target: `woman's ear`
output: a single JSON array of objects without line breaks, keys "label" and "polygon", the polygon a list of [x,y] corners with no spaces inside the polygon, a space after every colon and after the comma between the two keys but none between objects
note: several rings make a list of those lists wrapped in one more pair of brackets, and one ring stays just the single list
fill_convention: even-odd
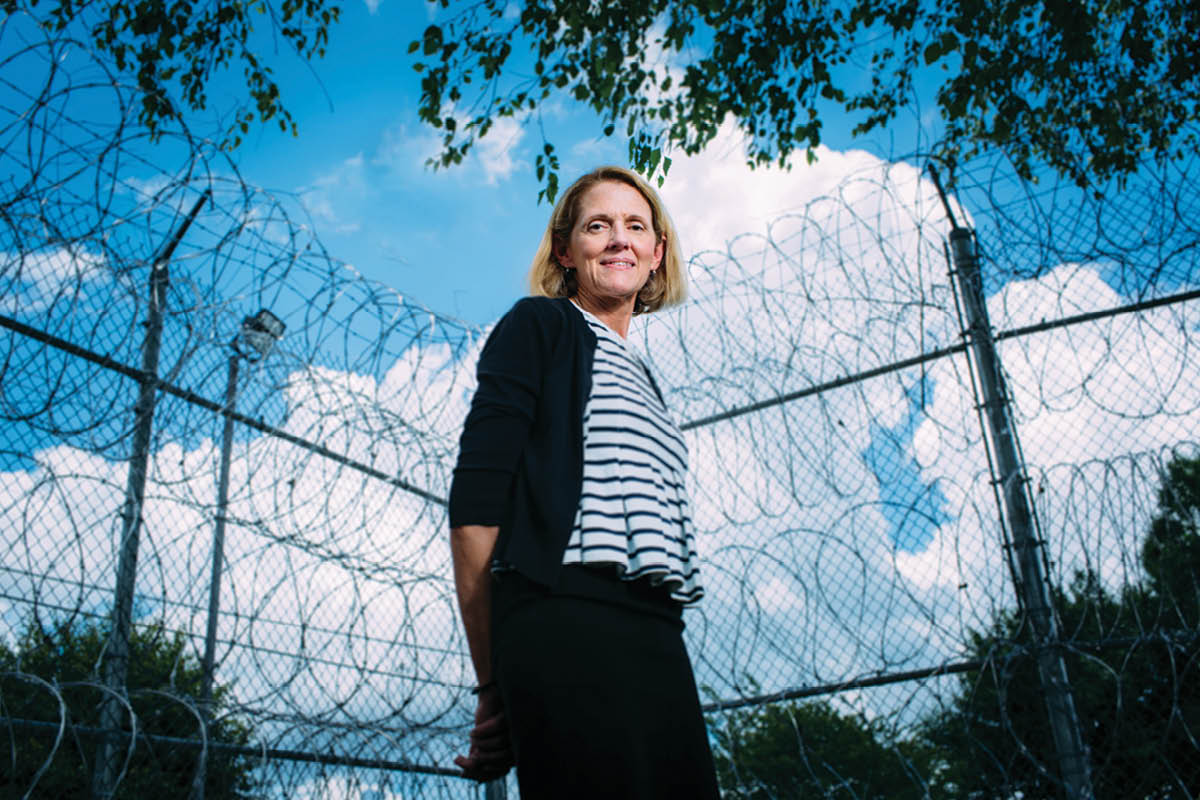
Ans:
[{"label": "woman's ear", "polygon": [[567,252],[555,245],[554,250],[554,254],[555,258],[562,267],[569,269],[574,267],[571,258]]}]

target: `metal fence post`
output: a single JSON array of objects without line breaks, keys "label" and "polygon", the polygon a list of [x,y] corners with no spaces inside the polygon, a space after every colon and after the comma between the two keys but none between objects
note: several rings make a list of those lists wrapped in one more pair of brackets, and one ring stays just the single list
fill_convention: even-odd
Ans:
[{"label": "metal fence post", "polygon": [[[232,413],[226,415],[224,421],[218,479],[218,494],[212,556],[208,616],[202,670],[201,716],[203,720],[206,744],[211,744],[212,698],[215,654],[228,497],[229,475],[234,424]],[[232,350],[229,356],[225,400],[225,409],[229,412],[235,411],[240,356],[236,350]],[[199,766],[191,795],[192,800],[203,800],[205,792],[208,747],[201,751]]]},{"label": "metal fence post", "polygon": [[1051,601],[1042,539],[1038,536],[1005,384],[989,321],[973,234],[969,229],[958,227],[947,202],[946,210],[952,224],[950,239],[955,279],[967,322],[965,333],[982,394],[982,410],[993,455],[1002,499],[1001,516],[1007,520],[1016,562],[1012,570],[1019,599],[1031,623],[1039,676],[1046,703],[1061,778],[1068,797],[1074,800],[1090,800],[1094,797],[1087,751],[1059,643],[1058,624]]},{"label": "metal fence post", "polygon": [[168,284],[168,266],[171,255],[210,195],[206,190],[151,266],[146,336],[143,345],[140,388],[135,411],[135,426],[125,499],[121,514],[122,525],[111,626],[103,657],[102,678],[107,691],[101,705],[99,724],[101,732],[92,778],[92,798],[106,800],[112,796],[119,772],[121,728],[129,657],[129,641],[132,630],[132,613],[143,506],[153,423],[158,387],[158,365]]},{"label": "metal fence post", "polygon": [[257,360],[264,359],[285,329],[284,323],[266,309],[262,309],[253,317],[243,319],[239,334],[230,342],[224,409],[224,418],[217,490],[217,501],[211,564],[208,614],[202,670],[201,711],[206,745],[200,752],[199,763],[191,791],[191,800],[204,800],[211,739],[212,708],[216,644],[227,516],[231,457],[238,386],[239,363],[242,358]]}]

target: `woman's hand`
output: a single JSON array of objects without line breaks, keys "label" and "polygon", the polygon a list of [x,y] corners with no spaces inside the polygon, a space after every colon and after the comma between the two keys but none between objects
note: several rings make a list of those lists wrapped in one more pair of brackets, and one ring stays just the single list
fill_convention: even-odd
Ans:
[{"label": "woman's hand", "polygon": [[497,526],[468,525],[452,528],[450,539],[457,595],[469,648],[477,679],[487,687],[479,693],[473,728],[470,734],[470,750],[466,756],[457,756],[454,760],[466,777],[481,781],[502,777],[515,763],[500,691],[491,676],[491,638],[490,621],[491,599],[491,577],[488,567],[499,531]]},{"label": "woman's hand", "polygon": [[487,781],[503,777],[515,763],[501,696],[497,686],[493,684],[479,694],[475,716],[475,724],[470,733],[470,750],[466,756],[455,756],[454,763],[462,769],[465,777],[480,781]]}]

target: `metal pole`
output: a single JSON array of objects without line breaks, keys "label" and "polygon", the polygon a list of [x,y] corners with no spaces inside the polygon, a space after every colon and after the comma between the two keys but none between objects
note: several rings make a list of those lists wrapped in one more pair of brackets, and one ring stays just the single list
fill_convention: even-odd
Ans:
[{"label": "metal pole", "polygon": [[1051,601],[1041,541],[1035,530],[1035,522],[999,358],[995,348],[982,288],[981,273],[971,230],[955,226],[950,235],[954,271],[967,320],[967,335],[983,397],[984,416],[990,436],[1002,498],[1016,560],[1013,570],[1017,593],[1031,623],[1039,675],[1047,707],[1060,772],[1067,796],[1073,800],[1090,800],[1094,797],[1086,748],[1059,643],[1058,625]]},{"label": "metal pole", "polygon": [[120,726],[123,718],[125,687],[129,657],[129,643],[132,627],[132,611],[143,506],[157,390],[157,373],[168,284],[168,266],[170,257],[209,196],[206,191],[152,264],[146,331],[143,347],[139,393],[135,409],[135,426],[125,500],[121,513],[122,527],[119,550],[114,603],[108,640],[103,654],[102,679],[108,690],[102,702],[99,727],[106,733],[100,737],[92,779],[92,798],[106,800],[112,796],[119,771]]},{"label": "metal pole", "polygon": [[485,786],[485,800],[506,800],[507,796],[507,785],[506,778],[500,778],[487,782]]},{"label": "metal pole", "polygon": [[[217,500],[210,580],[210,592],[204,654],[202,668],[201,710],[207,742],[211,740],[210,729],[212,718],[212,694],[214,678],[214,668],[224,543],[227,514],[229,479],[234,423],[233,415],[225,414],[219,470]],[[234,349],[229,356],[224,409],[229,412],[235,411],[240,354]],[[201,760],[192,792],[193,800],[203,800],[207,768],[207,748],[201,753]]]}]

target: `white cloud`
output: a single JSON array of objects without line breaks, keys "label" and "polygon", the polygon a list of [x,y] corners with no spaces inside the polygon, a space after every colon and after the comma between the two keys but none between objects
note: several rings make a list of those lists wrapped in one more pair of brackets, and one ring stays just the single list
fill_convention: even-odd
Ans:
[{"label": "white cloud", "polygon": [[[464,163],[451,169],[431,172],[425,164],[440,154],[442,147],[442,133],[423,126],[414,131],[407,124],[399,123],[386,127],[369,153],[360,152],[338,162],[297,191],[305,208],[323,234],[359,234],[364,228],[363,220],[372,215],[372,205],[395,190],[406,191],[415,180],[425,181],[439,177],[450,180],[482,183],[492,187],[498,185],[529,165],[519,156],[525,133],[523,122],[512,118],[502,118],[495,121],[487,136],[477,141]],[[459,116],[459,125],[466,125],[467,118]]]},{"label": "white cloud", "polygon": [[76,295],[111,275],[104,257],[80,245],[70,245],[23,253],[0,253],[0,286],[3,290],[0,308],[6,313],[15,315],[43,312],[57,303],[71,303],[76,301]]},{"label": "white cloud", "polygon": [[166,174],[162,173],[152,175],[144,179],[133,177],[125,177],[120,184],[137,197],[140,203],[155,205],[160,202],[162,193],[172,188],[174,181],[173,177]]},{"label": "white cloud", "polygon": [[404,174],[414,170],[424,170],[426,161],[438,154],[441,148],[441,134],[426,127],[421,127],[418,133],[413,133],[406,124],[398,123],[384,129],[371,160],[372,164],[381,166],[394,173]]},{"label": "white cloud", "polygon": [[568,152],[568,165],[573,171],[581,174],[600,164],[619,164],[626,158],[626,151],[616,138],[610,137],[599,137],[590,139],[583,139],[573,145]]},{"label": "white cloud", "polygon": [[[822,151],[818,163],[789,171],[746,169],[740,134],[727,125],[710,151],[675,162],[662,192],[687,253],[700,252],[691,262],[691,303],[679,309],[652,316],[636,335],[670,390],[669,404],[680,419],[689,420],[774,397],[908,357],[952,337],[952,306],[937,234],[944,224],[934,188],[911,167],[883,162],[865,153]],[[921,374],[910,370],[696,429],[687,435],[692,459],[691,487],[708,588],[703,625],[689,629],[693,650],[704,649],[700,681],[725,694],[736,692],[739,675],[754,674],[765,690],[838,680],[880,669],[924,666],[952,656],[963,642],[953,595],[940,583],[908,580],[881,510],[879,481],[862,457],[876,428],[897,428],[909,414],[908,389]]]},{"label": "white cloud", "polygon": [[[413,758],[448,764],[452,742],[428,727],[459,715],[465,731],[470,712],[458,708],[471,681],[450,587],[444,509],[375,478],[271,437],[239,438],[232,449],[219,653],[220,681],[234,680],[236,701],[281,720],[258,725],[260,737],[286,736],[278,746],[298,746],[307,729],[298,721],[309,717],[350,724],[383,717],[379,729],[361,724],[363,738],[390,730],[395,742],[381,757],[394,758],[398,747]],[[379,382],[368,376],[317,368],[290,376],[286,430],[444,496],[457,427],[464,413],[473,370],[442,344],[407,349]],[[34,454],[39,467],[0,474],[0,548],[21,558],[20,570],[10,556],[0,573],[2,595],[104,614],[109,608],[127,466],[64,445]],[[208,439],[184,447],[171,442],[153,454],[141,538],[138,591],[150,613],[173,628],[191,632],[194,654],[202,649],[216,490],[217,446]],[[0,607],[0,618],[15,627],[29,609],[25,603]],[[380,697],[396,702],[381,712]]]},{"label": "white cloud", "polygon": [[346,208],[356,209],[365,201],[370,190],[369,180],[364,169],[364,158],[362,152],[343,160],[343,161],[308,185],[299,189],[301,201],[308,212],[321,226],[324,231],[340,234],[355,233],[361,229],[361,223],[356,219],[346,219]]},{"label": "white cloud", "polygon": [[[953,313],[948,279],[936,235],[942,228],[942,211],[932,186],[910,167],[885,163],[865,153],[824,153],[817,165],[787,171],[746,169],[737,132],[726,127],[713,150],[675,164],[662,193],[687,253],[695,253],[689,268],[691,304],[665,317],[653,318],[646,324],[656,362],[673,385],[685,385],[703,377],[711,387],[723,380],[721,393],[691,392],[677,414],[690,419],[809,386],[913,355],[953,338]],[[907,410],[899,382],[875,382],[866,397],[867,419],[891,428]]]},{"label": "white cloud", "polygon": [[[526,116],[495,118],[487,135],[477,140],[464,163],[442,173],[481,181],[490,186],[495,186],[511,177],[514,172],[530,167],[518,154],[525,136]],[[406,124],[399,123],[384,129],[370,162],[385,167],[385,174],[406,176],[415,170],[426,173],[426,162],[441,153],[443,133],[423,126],[414,133]],[[460,129],[466,127],[470,117],[451,108],[447,110],[448,115],[455,118]]]},{"label": "white cloud", "polygon": [[[884,200],[896,203],[896,211],[917,216],[942,216],[931,185],[917,182],[916,170],[904,164],[889,164],[863,151],[838,152],[819,146],[815,163],[808,165],[802,159],[790,170],[746,167],[745,136],[727,119],[714,141],[700,155],[676,158],[660,192],[680,233],[686,254],[710,250],[726,252],[728,243],[744,235],[765,235],[769,224],[782,220],[786,214],[807,215],[804,222],[829,222],[840,227],[851,213],[873,213],[875,209],[864,208],[865,202],[879,202],[878,188],[885,177],[897,185],[919,191],[909,197]],[[917,203],[909,212],[908,203]]]},{"label": "white cloud", "polygon": [[[1057,580],[1068,580],[1075,570],[1091,569],[1111,588],[1139,578],[1138,544],[1151,516],[1161,462],[1182,443],[1194,442],[1200,426],[1200,363],[1191,357],[1192,338],[1200,326],[1200,311],[1183,305],[1101,319],[998,343],[998,351],[1014,401],[1015,418],[1037,508]],[[981,447],[977,416],[962,365],[947,361],[935,365],[929,373],[935,387],[926,418],[914,435],[912,448],[927,480],[941,482],[962,519],[943,527],[928,551],[903,557],[903,570],[916,579],[951,586],[967,585],[969,595],[1001,594],[1008,580],[985,463],[975,455],[975,476],[949,474],[946,466]],[[1065,264],[1038,279],[1011,283],[988,300],[989,314],[1009,326],[1027,325],[1084,310],[1119,306],[1122,299],[1100,279],[1097,268]]]},{"label": "white cloud", "polygon": [[[997,610],[1015,605],[965,361],[959,355],[689,432],[693,469],[691,483],[710,593],[703,627],[692,635],[705,651],[702,681],[719,688],[770,653],[778,681],[836,680],[884,667],[929,665],[961,654],[967,629],[987,627]],[[694,419],[870,369],[958,340],[958,326],[940,239],[948,228],[934,188],[911,166],[888,164],[866,154],[822,152],[815,167],[750,172],[742,166],[736,131],[725,129],[715,151],[677,162],[662,193],[689,252],[711,248],[692,259],[692,303],[648,319],[636,334],[670,389],[669,404],[682,420]],[[1187,341],[1200,324],[1177,307],[1160,313],[1124,316],[1002,343],[1001,348],[1057,577],[1089,565],[1112,585],[1137,576],[1137,543],[1151,510],[1156,478],[1144,462],[1200,430],[1200,374]],[[911,413],[905,391],[926,380],[926,403],[910,450],[925,485],[938,487],[948,517],[919,554],[892,548],[881,513],[879,483],[862,458],[876,426],[893,430]],[[1065,265],[1035,281],[1012,283],[988,301],[994,325],[1007,328],[1121,304],[1093,266]],[[1135,485],[1100,476],[1137,465]],[[719,642],[721,626],[733,634],[736,645]]]},{"label": "white cloud", "polygon": [[516,156],[516,152],[525,134],[523,122],[513,117],[502,117],[495,120],[487,135],[475,143],[478,161],[482,167],[487,185],[496,185],[500,180],[507,179],[516,169],[528,166]]},{"label": "white cloud", "polygon": [[[961,654],[966,629],[986,625],[997,608],[1014,605],[964,360],[954,357],[689,431],[692,495],[709,598],[688,617],[688,639],[703,684],[732,695],[748,673],[767,691],[907,667],[924,667]],[[684,421],[810,387],[958,340],[940,237],[946,226],[932,189],[912,167],[885,163],[865,153],[821,151],[819,163],[790,171],[746,170],[736,133],[727,127],[713,149],[675,164],[663,194],[690,252],[705,251],[692,262],[693,302],[636,324],[634,338],[653,361],[674,413]],[[461,687],[471,678],[455,616],[442,509],[383,481],[272,439],[238,440],[232,471],[224,637],[238,644],[221,652],[223,675],[236,675],[238,699],[287,723],[308,716],[350,727],[432,727],[401,744],[443,764],[457,743],[434,730],[468,724]],[[1085,324],[1000,345],[1044,522],[1060,572],[1095,553],[1105,577],[1133,574],[1138,535],[1149,512],[1153,472],[1143,468],[1135,489],[1108,474],[1196,434],[1199,376],[1187,343],[1197,327],[1196,312],[1179,307]],[[366,367],[345,369],[325,363],[293,371],[286,382],[286,429],[444,497],[481,338],[433,335],[432,325]],[[47,481],[35,470],[0,474],[0,529],[24,531],[24,539],[3,542],[10,552],[24,547],[28,573],[43,576],[41,593],[112,574],[113,514],[123,491],[123,469],[66,447],[38,453]],[[199,635],[206,590],[216,447],[205,440],[164,447],[154,457],[155,491],[147,502],[146,584],[176,624]],[[900,428],[911,411],[905,391],[925,376],[931,393],[910,447],[925,483],[938,485],[950,516],[922,553],[905,553],[891,545],[878,479],[862,458],[876,428]],[[994,323],[1004,328],[1117,303],[1089,265],[1065,265],[1038,280],[1010,284],[988,302]],[[313,184],[306,195],[313,217],[339,222],[338,191],[366,192],[365,159],[359,154]],[[519,127],[479,164],[487,179],[501,180],[515,169]],[[394,165],[410,155],[401,130],[371,160]],[[25,597],[36,588],[22,578],[3,593]],[[92,608],[103,604],[108,584],[87,596]]]}]

